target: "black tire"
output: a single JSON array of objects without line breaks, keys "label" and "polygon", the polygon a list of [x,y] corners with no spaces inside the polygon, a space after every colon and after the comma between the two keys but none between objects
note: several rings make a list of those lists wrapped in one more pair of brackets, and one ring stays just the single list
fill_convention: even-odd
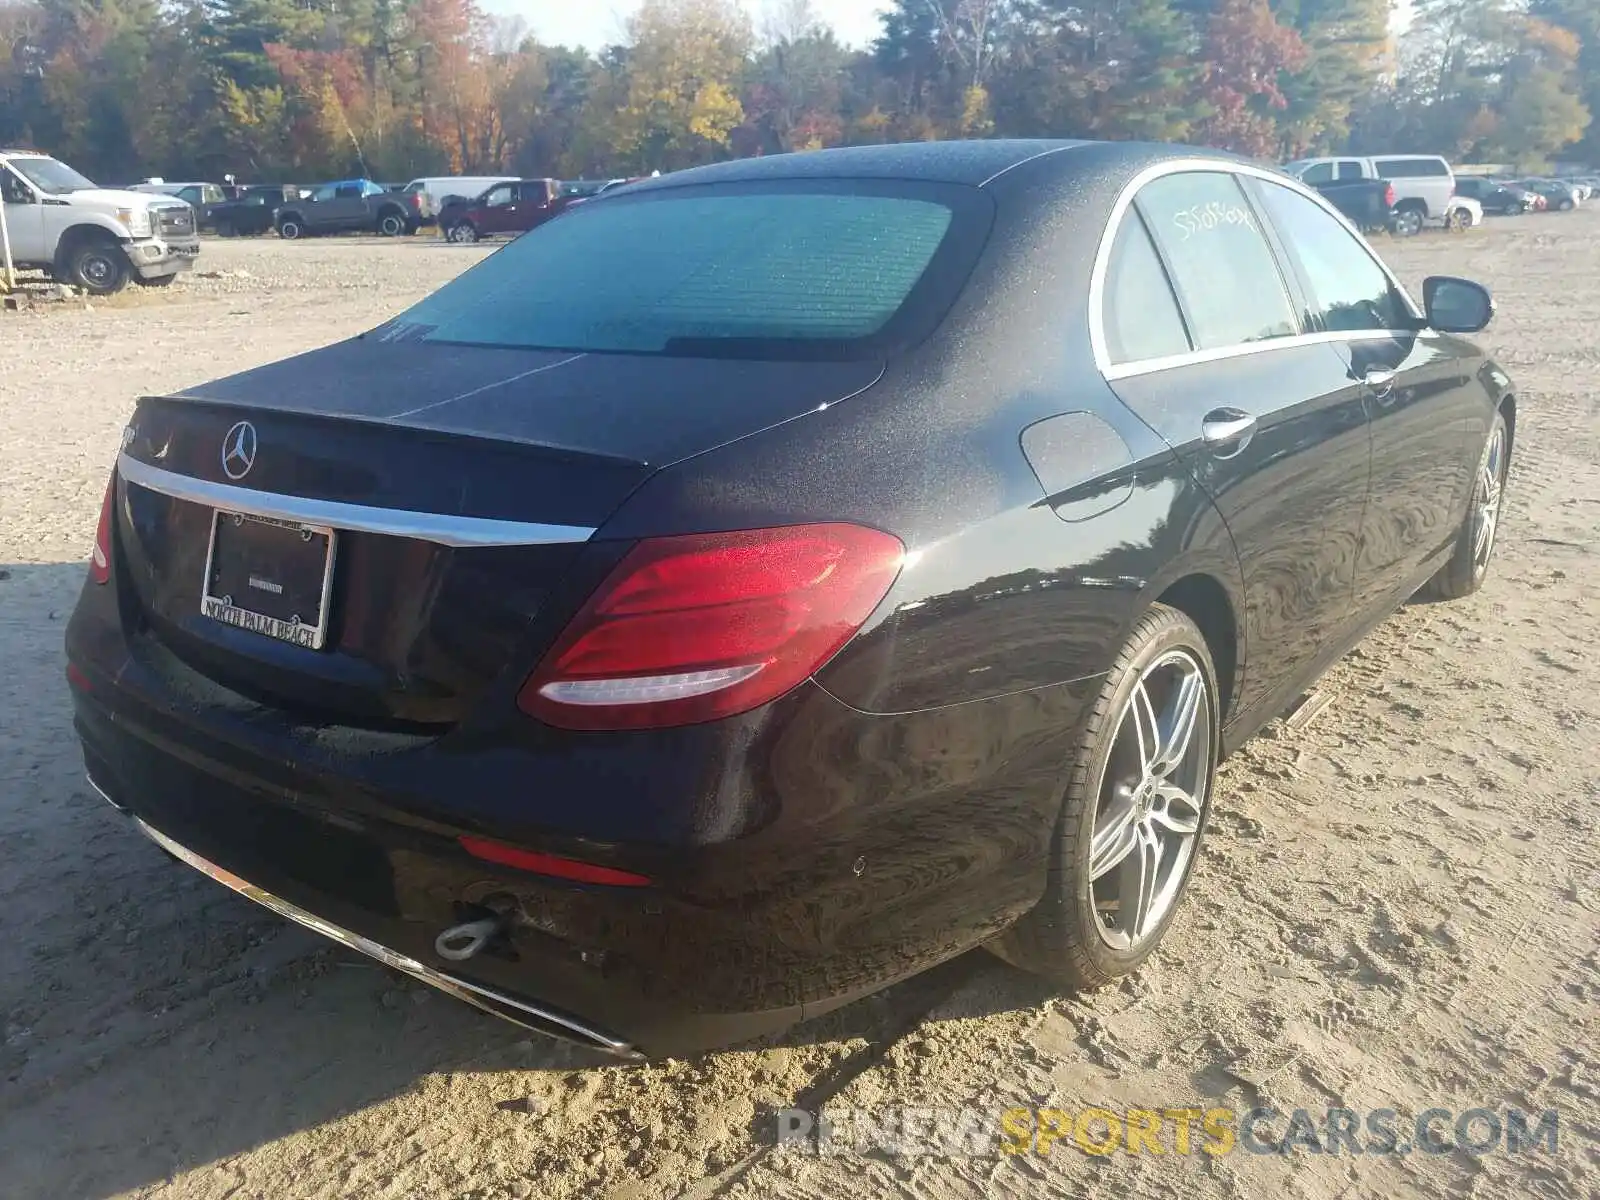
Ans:
[{"label": "black tire", "polygon": [[237,236],[237,231],[231,222],[226,220],[222,220],[217,222],[214,228],[214,232],[216,236],[225,238]]},{"label": "black tire", "polygon": [[69,282],[92,295],[109,295],[119,292],[126,286],[132,271],[120,245],[108,236],[90,236],[82,239],[67,252],[65,263],[65,272]]},{"label": "black tire", "polygon": [[[1503,412],[1497,412],[1479,459],[1472,483],[1471,498],[1450,559],[1421,589],[1419,597],[1430,600],[1454,600],[1470,595],[1481,587],[1487,575],[1503,514],[1504,489],[1508,474],[1512,447],[1509,428]],[[1486,514],[1489,524],[1486,544],[1479,545]]]},{"label": "black tire", "polygon": [[[1045,892],[1036,906],[989,947],[1003,959],[1071,990],[1100,987],[1136,969],[1162,940],[1180,905],[1201,845],[1210,804],[1220,743],[1216,673],[1204,638],[1188,615],[1158,603],[1137,623],[1088,713],[1071,765],[1055,835]],[[1148,682],[1146,674],[1175,656],[1195,668],[1191,677],[1203,684],[1204,736],[1197,719],[1184,760],[1192,754],[1198,798],[1187,855],[1162,886],[1173,888],[1160,916],[1127,948],[1117,948],[1108,939],[1109,919],[1104,895],[1097,902],[1090,857],[1098,818],[1105,823],[1118,796],[1137,798],[1139,789],[1125,790],[1112,784],[1127,757],[1129,731],[1125,723],[1136,689]],[[1136,867],[1125,858],[1100,877]]]},{"label": "black tire", "polygon": [[1471,217],[1469,212],[1462,208],[1455,208],[1448,213],[1446,221],[1446,229],[1453,232],[1464,231],[1471,228]]},{"label": "black tire", "polygon": [[1575,203],[1570,199],[1563,199],[1558,206],[1558,210],[1563,212],[1572,211],[1575,207]]},{"label": "black tire", "polygon": [[403,235],[406,230],[406,220],[403,214],[398,210],[386,210],[379,214],[376,227],[379,234],[386,237],[397,237]]},{"label": "black tire", "polygon": [[454,243],[465,244],[475,243],[480,240],[479,232],[470,220],[462,220],[452,225],[445,232],[446,239]]},{"label": "black tire", "polygon": [[296,240],[304,236],[305,230],[300,218],[296,214],[279,218],[277,222],[277,230],[280,237],[286,240]]},{"label": "black tire", "polygon": [[1414,236],[1421,231],[1425,220],[1425,211],[1417,204],[1409,203],[1396,208],[1391,221],[1391,229],[1396,236],[1403,237]]}]

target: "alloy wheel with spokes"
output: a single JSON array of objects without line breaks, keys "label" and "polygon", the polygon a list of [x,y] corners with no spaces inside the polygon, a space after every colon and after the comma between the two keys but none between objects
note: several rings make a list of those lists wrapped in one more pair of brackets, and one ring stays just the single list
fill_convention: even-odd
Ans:
[{"label": "alloy wheel with spokes", "polygon": [[1181,888],[1200,827],[1210,772],[1211,717],[1206,681],[1198,662],[1182,649],[1170,651],[1145,668],[1124,705],[1102,783],[1090,849],[1089,876],[1097,933],[1114,949],[1133,950],[1163,923]]},{"label": "alloy wheel with spokes", "polygon": [[1195,862],[1205,826],[1218,751],[1220,720],[1216,673],[1207,639],[1187,613],[1157,602],[1137,621],[1087,709],[1069,770],[1042,896],[1032,910],[990,944],[990,949],[1012,963],[1071,988],[1097,987],[1135,970],[1152,952],[1171,926]]},{"label": "alloy wheel with spokes", "polygon": [[1476,466],[1465,512],[1450,556],[1419,592],[1419,597],[1429,600],[1452,600],[1462,598],[1478,590],[1486,579],[1505,513],[1505,492],[1513,448],[1512,425],[1508,418],[1512,410],[1506,409],[1495,413]]},{"label": "alloy wheel with spokes", "polygon": [[1481,573],[1486,569],[1492,553],[1498,528],[1506,465],[1506,430],[1503,424],[1497,423],[1492,431],[1476,480],[1477,495],[1473,518],[1473,567],[1475,573]]}]

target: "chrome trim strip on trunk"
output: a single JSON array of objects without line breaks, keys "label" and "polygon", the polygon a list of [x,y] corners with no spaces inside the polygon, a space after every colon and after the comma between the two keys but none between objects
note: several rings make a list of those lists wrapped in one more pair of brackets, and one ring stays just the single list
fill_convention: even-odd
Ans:
[{"label": "chrome trim strip on trunk", "polygon": [[[533,1004],[448,975],[302,909],[208,861],[134,815],[129,814],[142,833],[184,863],[251,900],[284,917],[495,1016],[552,1037],[551,1025],[566,1031],[567,1040],[626,1059],[639,1059],[644,1056],[629,1044],[566,1017],[544,1010]],[[525,1013],[542,1024],[522,1022],[502,1008]],[[91,779],[91,787],[112,803],[104,791]]]},{"label": "chrome trim strip on trunk", "polygon": [[124,452],[119,456],[117,470],[124,480],[160,494],[226,511],[354,531],[421,540],[452,547],[492,547],[586,542],[596,531],[591,527],[533,523],[385,508],[272,493],[193,478],[145,463]]}]

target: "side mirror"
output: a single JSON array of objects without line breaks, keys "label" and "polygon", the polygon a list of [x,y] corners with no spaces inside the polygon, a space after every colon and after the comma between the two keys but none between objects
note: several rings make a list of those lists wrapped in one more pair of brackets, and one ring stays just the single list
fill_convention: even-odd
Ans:
[{"label": "side mirror", "polygon": [[1448,276],[1433,276],[1425,279],[1423,287],[1426,318],[1430,327],[1445,333],[1476,333],[1485,328],[1494,315],[1494,302],[1488,289],[1470,280]]}]

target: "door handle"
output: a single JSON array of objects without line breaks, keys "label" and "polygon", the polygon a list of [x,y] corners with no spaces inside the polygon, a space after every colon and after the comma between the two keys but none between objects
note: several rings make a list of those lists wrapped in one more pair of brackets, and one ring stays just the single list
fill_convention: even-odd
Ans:
[{"label": "door handle", "polygon": [[1397,372],[1391,369],[1374,368],[1367,371],[1362,378],[1362,383],[1371,393],[1378,404],[1384,406],[1392,403],[1395,397],[1395,383]]},{"label": "door handle", "polygon": [[1244,450],[1252,437],[1256,427],[1256,417],[1236,409],[1226,408],[1211,411],[1203,419],[1201,429],[1202,439],[1216,458],[1231,458]]}]

